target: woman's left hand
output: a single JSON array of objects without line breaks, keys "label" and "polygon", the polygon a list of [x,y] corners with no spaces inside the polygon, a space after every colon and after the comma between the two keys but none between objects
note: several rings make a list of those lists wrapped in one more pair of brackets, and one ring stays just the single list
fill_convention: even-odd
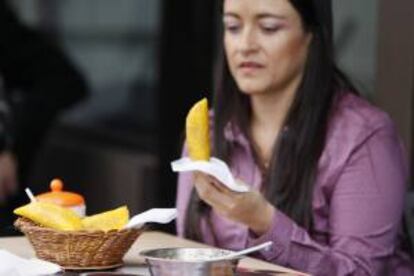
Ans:
[{"label": "woman's left hand", "polygon": [[196,172],[198,173],[194,173],[194,184],[200,198],[213,208],[219,214],[227,218],[241,223],[247,226],[257,235],[262,235],[270,228],[272,221],[275,208],[263,196],[260,192],[252,189],[248,192],[243,193],[235,192],[230,190],[213,177],[202,173]]}]

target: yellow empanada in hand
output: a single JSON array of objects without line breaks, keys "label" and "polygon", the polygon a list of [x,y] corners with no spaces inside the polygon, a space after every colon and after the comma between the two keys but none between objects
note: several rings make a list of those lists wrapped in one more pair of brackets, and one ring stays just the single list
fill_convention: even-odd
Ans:
[{"label": "yellow empanada in hand", "polygon": [[203,99],[197,102],[190,110],[187,116],[186,121],[186,136],[189,155],[190,158],[195,161],[198,160],[209,160],[210,158],[209,126],[208,103],[207,99],[203,97]]}]

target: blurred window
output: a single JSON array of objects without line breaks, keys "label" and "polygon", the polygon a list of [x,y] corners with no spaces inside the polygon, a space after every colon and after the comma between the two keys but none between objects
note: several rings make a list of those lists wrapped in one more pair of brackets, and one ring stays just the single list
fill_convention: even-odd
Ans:
[{"label": "blurred window", "polygon": [[27,0],[12,1],[23,20],[27,23],[52,35],[82,72],[88,81],[90,88],[91,95],[84,103],[78,106],[65,115],[62,120],[65,124],[92,130],[96,129],[120,140],[136,141],[136,135],[153,132],[156,127],[157,118],[155,84],[157,83],[158,48],[161,20],[160,13],[161,9],[159,0]]}]

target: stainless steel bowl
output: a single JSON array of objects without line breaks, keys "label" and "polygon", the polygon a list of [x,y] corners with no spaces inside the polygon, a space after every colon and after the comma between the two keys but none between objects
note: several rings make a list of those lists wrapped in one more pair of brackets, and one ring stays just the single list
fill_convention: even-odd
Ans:
[{"label": "stainless steel bowl", "polygon": [[144,257],[149,265],[150,274],[154,276],[174,275],[181,276],[198,276],[235,275],[237,265],[240,258],[231,259],[229,260],[214,261],[208,260],[213,258],[227,255],[232,252],[226,250],[207,248],[165,248],[161,249],[157,249],[143,251],[139,254]]}]

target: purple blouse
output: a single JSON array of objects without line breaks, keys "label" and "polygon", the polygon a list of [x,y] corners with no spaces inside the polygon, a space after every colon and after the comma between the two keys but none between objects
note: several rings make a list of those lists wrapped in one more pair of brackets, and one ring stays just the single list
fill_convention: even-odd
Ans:
[{"label": "purple blouse", "polygon": [[[269,240],[274,241],[271,250],[260,252],[259,257],[267,261],[316,275],[414,275],[414,264],[398,247],[398,234],[401,230],[401,221],[408,170],[402,147],[391,120],[387,115],[361,98],[346,92],[339,98],[329,125],[326,144],[318,164],[318,173],[314,189],[312,206],[314,219],[314,230],[309,233],[280,211],[276,210],[270,230],[260,237],[256,237],[243,225],[229,220],[212,211],[210,217],[213,225],[210,229],[204,219],[201,228],[204,243],[228,249],[237,250]],[[225,138],[235,145],[232,155],[231,169],[234,175],[259,190],[263,180],[259,168],[255,163],[250,145],[246,138],[236,127],[229,125],[225,132]],[[181,237],[184,233],[184,223],[186,211],[193,186],[191,173],[181,173],[178,180],[177,205],[179,214],[177,220],[177,232]],[[214,234],[218,243],[214,244]]]}]

